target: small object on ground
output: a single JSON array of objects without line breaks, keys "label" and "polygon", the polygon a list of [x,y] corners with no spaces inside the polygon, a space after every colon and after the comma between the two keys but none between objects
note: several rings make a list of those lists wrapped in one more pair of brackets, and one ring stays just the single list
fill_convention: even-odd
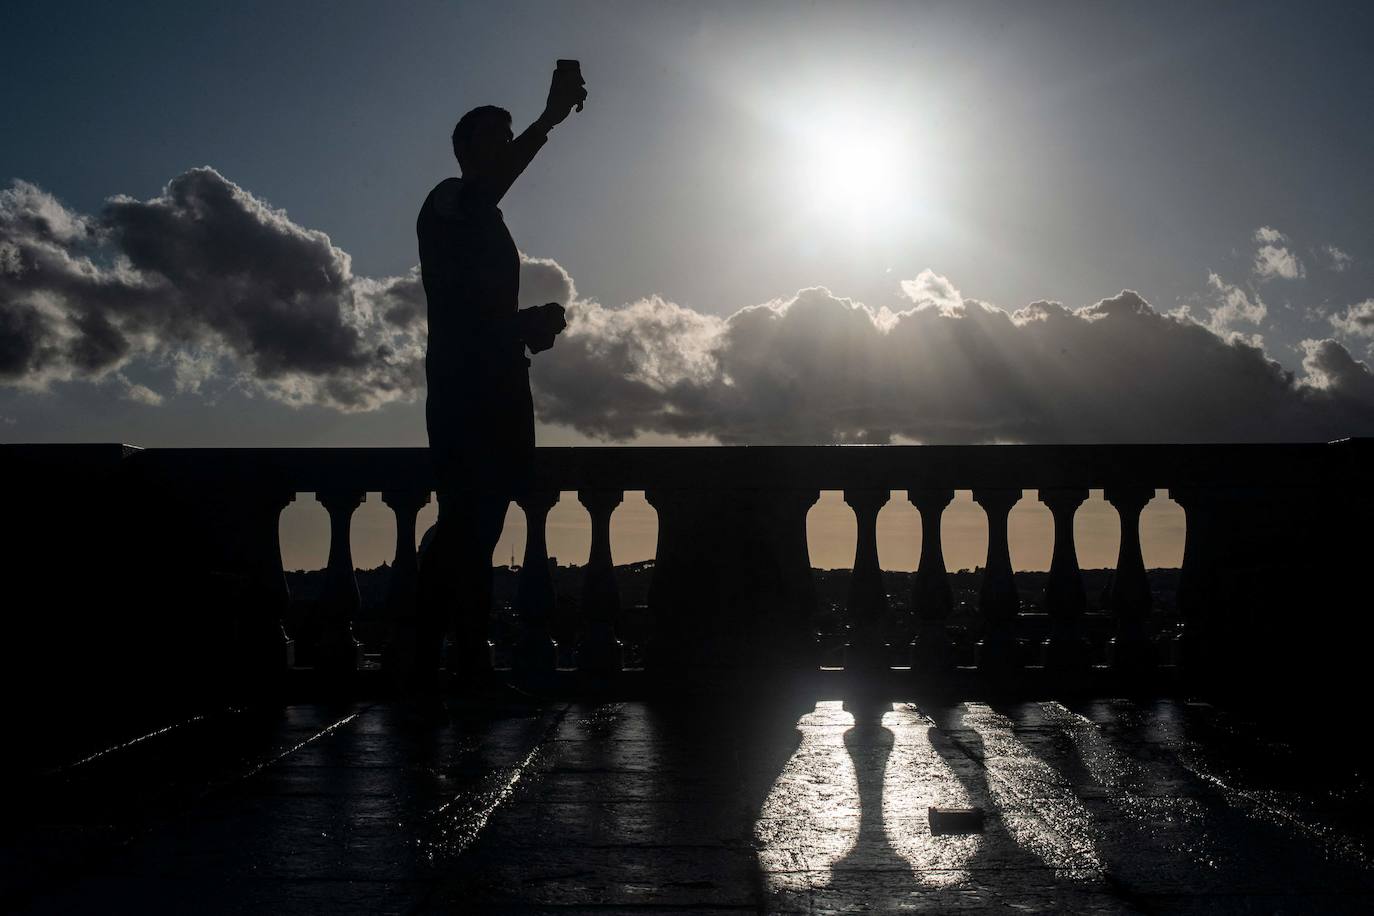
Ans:
[{"label": "small object on ground", "polygon": [[978,833],[982,832],[984,823],[984,811],[980,808],[953,808],[929,806],[928,811],[929,822],[932,835]]}]

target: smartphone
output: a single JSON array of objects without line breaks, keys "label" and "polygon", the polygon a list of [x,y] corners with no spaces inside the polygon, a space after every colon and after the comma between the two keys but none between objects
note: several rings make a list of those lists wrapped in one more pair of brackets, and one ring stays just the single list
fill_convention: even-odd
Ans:
[{"label": "smartphone", "polygon": [[[557,59],[555,68],[559,71],[571,71],[577,75],[577,79],[578,85],[583,85],[584,81],[581,76],[580,71],[580,61],[573,59]],[[581,113],[584,107],[582,102],[578,102],[575,109]]]}]

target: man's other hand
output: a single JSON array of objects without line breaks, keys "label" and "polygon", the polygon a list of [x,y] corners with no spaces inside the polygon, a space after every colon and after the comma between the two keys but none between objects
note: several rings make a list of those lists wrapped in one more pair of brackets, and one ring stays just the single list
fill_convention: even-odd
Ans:
[{"label": "man's other hand", "polygon": [[551,302],[537,308],[545,328],[555,335],[562,332],[567,326],[565,309],[560,303]]},{"label": "man's other hand", "polygon": [[555,335],[551,334],[535,333],[526,337],[525,343],[531,354],[535,354],[543,352],[549,349],[553,346],[555,339]]},{"label": "man's other hand", "polygon": [[528,316],[525,320],[523,339],[531,353],[538,353],[550,349],[553,345],[555,337],[566,328],[566,311],[559,303],[548,303],[525,310]]}]

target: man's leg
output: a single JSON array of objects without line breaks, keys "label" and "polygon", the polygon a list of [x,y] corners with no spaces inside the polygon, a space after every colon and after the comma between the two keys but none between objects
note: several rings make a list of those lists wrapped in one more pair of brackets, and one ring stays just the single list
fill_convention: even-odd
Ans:
[{"label": "man's leg", "polygon": [[473,683],[489,678],[491,666],[489,634],[489,623],[492,600],[492,560],[494,551],[502,533],[510,498],[495,489],[467,490],[458,502],[458,510],[462,515],[463,538],[454,558],[457,568],[457,585],[455,599],[450,608],[454,616],[455,641],[450,656],[450,679],[460,683]]},{"label": "man's leg", "polygon": [[423,692],[437,692],[439,684],[438,671],[441,660],[444,632],[458,595],[458,572],[460,511],[451,494],[440,491],[438,495],[439,512],[433,533],[421,553],[417,584],[416,687]]},{"label": "man's leg", "polygon": [[[492,560],[513,494],[526,487],[531,474],[534,445],[534,419],[527,379],[515,390],[516,398],[495,397],[482,403],[484,411],[454,435],[434,419],[441,415],[432,396],[427,402],[427,420],[439,484],[439,517],[431,549],[421,564],[421,590],[436,669],[444,623],[453,615],[455,638],[449,657],[450,679],[471,684],[488,679],[491,673],[489,630],[492,587]],[[484,431],[474,440],[466,439],[478,430]]]}]

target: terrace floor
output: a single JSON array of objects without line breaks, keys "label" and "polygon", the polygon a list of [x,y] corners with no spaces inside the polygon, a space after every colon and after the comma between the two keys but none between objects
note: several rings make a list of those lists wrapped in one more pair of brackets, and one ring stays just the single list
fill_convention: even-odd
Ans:
[{"label": "terrace floor", "polygon": [[[811,913],[975,910],[1109,912],[1373,911],[1369,792],[1351,735],[1312,733],[1290,718],[1241,718],[1210,706],[1168,699],[1012,702],[852,701],[813,694],[802,699],[455,704],[450,723],[421,725],[395,702],[289,705],[268,711],[221,710],[13,786],[0,851],[6,912],[268,913],[559,912]],[[981,806],[987,814],[981,833],[932,835],[928,805]]]}]

